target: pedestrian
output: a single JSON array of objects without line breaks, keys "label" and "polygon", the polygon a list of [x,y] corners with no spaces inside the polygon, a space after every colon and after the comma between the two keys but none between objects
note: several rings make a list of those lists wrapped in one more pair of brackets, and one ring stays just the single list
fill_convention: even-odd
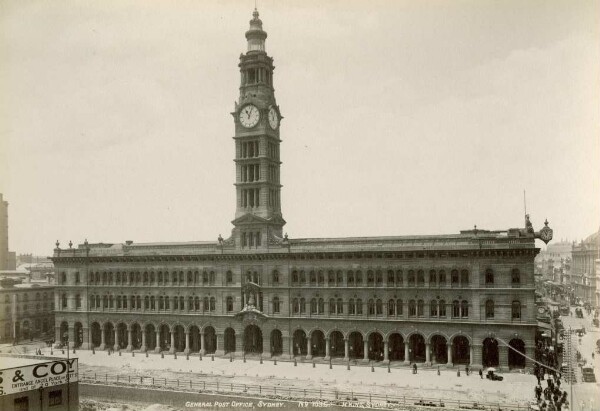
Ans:
[{"label": "pedestrian", "polygon": [[538,385],[542,384],[541,383],[541,378],[540,373],[539,371],[536,375]]},{"label": "pedestrian", "polygon": [[469,367],[467,364],[465,367],[465,371],[467,376],[469,375]]},{"label": "pedestrian", "polygon": [[483,372],[481,368],[479,371],[480,378],[483,379]]},{"label": "pedestrian", "polygon": [[417,365],[415,362],[413,365],[413,374],[417,374]]}]

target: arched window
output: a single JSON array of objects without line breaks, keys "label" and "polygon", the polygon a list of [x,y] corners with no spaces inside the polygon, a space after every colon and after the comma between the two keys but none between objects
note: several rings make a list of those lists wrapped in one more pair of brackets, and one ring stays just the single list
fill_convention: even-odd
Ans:
[{"label": "arched window", "polygon": [[318,303],[318,312],[319,314],[323,314],[324,312],[324,300],[323,298],[319,298]]},{"label": "arched window", "polygon": [[117,309],[121,309],[123,308],[122,305],[122,299],[120,295],[116,297],[116,301]]},{"label": "arched window", "polygon": [[203,285],[207,285],[208,283],[208,273],[207,271],[203,271],[202,276],[202,281]]},{"label": "arched window", "polygon": [[192,311],[194,308],[194,300],[192,296],[189,296],[188,299],[187,311]]},{"label": "arched window", "polygon": [[273,307],[273,313],[277,314],[280,313],[280,301],[278,297],[274,297],[272,301]]},{"label": "arched window", "polygon": [[388,316],[395,316],[395,301],[392,299],[391,298],[388,302]]},{"label": "arched window", "polygon": [[228,312],[232,312],[233,310],[233,298],[230,296],[229,295],[226,299],[226,311]]},{"label": "arched window", "polygon": [[149,296],[145,296],[144,299],[144,309],[148,310],[150,308],[149,301],[150,303],[150,299]]},{"label": "arched window", "polygon": [[325,283],[324,278],[324,274],[322,270],[319,270],[318,273],[318,284],[322,286]]},{"label": "arched window", "polygon": [[331,286],[335,284],[335,272],[333,270],[329,270],[328,273],[328,282],[329,286]]},{"label": "arched window", "polygon": [[179,299],[177,297],[173,297],[173,308],[174,310],[178,310],[179,306]]},{"label": "arched window", "polygon": [[310,284],[311,285],[316,285],[317,281],[317,279],[316,274],[314,270],[311,270],[309,274]]},{"label": "arched window", "polygon": [[187,284],[189,285],[193,283],[193,276],[192,271],[188,271],[187,274]]},{"label": "arched window", "polygon": [[296,270],[293,270],[292,273],[292,284],[296,285],[297,284],[299,280],[298,273]]},{"label": "arched window", "polygon": [[335,314],[336,312],[336,308],[335,299],[331,298],[329,301],[329,313],[331,314]]},{"label": "arched window", "polygon": [[100,295],[96,295],[96,309],[99,309],[101,305],[100,302]]},{"label": "arched window", "polygon": [[460,277],[461,286],[463,286],[463,287],[469,284],[469,274],[468,270],[464,269],[461,272],[461,279]]},{"label": "arched window", "polygon": [[424,316],[424,301],[422,300],[418,300],[417,305],[417,314],[419,317]]},{"label": "arched window", "polygon": [[511,281],[513,286],[519,286],[521,282],[521,277],[519,269],[516,268],[512,270]]},{"label": "arched window", "polygon": [[317,314],[317,302],[316,298],[312,298],[310,302],[310,310],[311,314]]},{"label": "arched window", "polygon": [[394,271],[392,270],[388,270],[387,273],[387,280],[388,286],[394,286],[395,284],[395,278]]},{"label": "arched window", "polygon": [[363,282],[363,276],[361,271],[359,270],[357,271],[356,272],[356,284],[357,286],[361,286]]},{"label": "arched window", "polygon": [[438,283],[440,287],[445,286],[446,286],[446,274],[444,270],[440,270],[438,274]]},{"label": "arched window", "polygon": [[208,312],[210,311],[210,301],[208,297],[204,297],[203,302],[203,311]]},{"label": "arched window", "polygon": [[458,300],[454,300],[452,304],[452,317],[457,318],[461,317],[460,316],[460,303]]},{"label": "arched window", "polygon": [[303,314],[306,312],[306,302],[305,298],[301,298],[300,301],[300,313]]},{"label": "arched window", "polygon": [[146,272],[144,272],[143,277],[143,284],[147,284],[148,282],[148,273]]},{"label": "arched window", "polygon": [[155,280],[155,274],[152,270],[150,273],[150,283],[153,284],[154,284]]},{"label": "arched window", "polygon": [[376,273],[376,284],[377,286],[381,286],[383,283],[383,276],[381,270],[377,270]]},{"label": "arched window", "polygon": [[294,314],[298,314],[299,312],[299,303],[297,298],[294,298],[292,304],[293,312]]},{"label": "arched window", "polygon": [[437,317],[438,315],[438,304],[437,300],[431,300],[430,303],[430,316],[433,317]]},{"label": "arched window", "polygon": [[430,286],[431,286],[435,287],[437,282],[436,270],[430,270],[429,273],[429,280]]},{"label": "arched window", "polygon": [[304,271],[302,271],[304,270],[300,271],[300,284],[302,285],[306,284],[306,276]]},{"label": "arched window", "polygon": [[494,283],[494,274],[493,270],[488,268],[485,273],[485,285],[493,285]]},{"label": "arched window", "polygon": [[272,280],[273,284],[278,284],[280,281],[279,272],[276,270],[275,269],[272,273]]},{"label": "arched window", "polygon": [[451,286],[454,287],[458,287],[459,285],[459,274],[458,270],[452,270],[451,273]]},{"label": "arched window", "polygon": [[396,286],[403,286],[403,271],[401,270],[397,270],[396,273]]},{"label": "arched window", "polygon": [[109,296],[105,295],[103,297],[103,306],[104,308],[108,308],[109,306],[108,301],[108,297]]},{"label": "arched window", "polygon": [[157,275],[158,279],[158,285],[162,285],[163,281],[163,274],[160,270]]},{"label": "arched window", "polygon": [[417,285],[420,287],[424,286],[424,271],[422,270],[418,270],[417,275]]},{"label": "arched window", "polygon": [[[77,294],[76,297],[76,307],[77,309],[81,308],[82,303],[82,299],[80,294]],[[37,306],[39,310],[39,303]]]},{"label": "arched window", "polygon": [[396,309],[397,315],[402,316],[403,314],[403,302],[401,299],[397,299],[396,302]]},{"label": "arched window", "polygon": [[374,301],[373,299],[369,299],[367,304],[368,310],[368,315],[373,315],[375,314],[375,310]]},{"label": "arched window", "polygon": [[408,273],[408,286],[415,286],[415,274],[414,270],[409,270]]},{"label": "arched window", "polygon": [[[180,311],[183,311],[185,308],[185,300],[183,296],[180,296],[179,299],[179,307]],[[141,305],[140,296],[136,296],[137,308],[140,309],[141,307]]]},{"label": "arched window", "polygon": [[485,303],[485,317],[488,318],[494,318],[494,301],[490,299],[487,299]]},{"label": "arched window", "polygon": [[468,317],[469,315],[469,308],[468,303],[466,300],[462,300],[461,305],[461,317]]},{"label": "arched window", "polygon": [[61,307],[63,308],[67,308],[67,297],[65,293],[63,293],[61,297]]},{"label": "arched window", "polygon": [[352,271],[348,271],[347,274],[347,282],[349,286],[354,286],[355,282],[354,272]]},{"label": "arched window", "polygon": [[337,285],[342,285],[343,283],[343,272],[341,270],[337,270],[339,271],[336,271],[336,281]]},{"label": "arched window", "polygon": [[170,299],[167,297],[165,297],[165,309],[168,310],[170,309]]},{"label": "arched window", "polygon": [[[215,285],[216,281],[216,276],[214,271],[210,271],[209,282],[210,285]],[[258,284],[258,281],[256,281],[254,282]]]},{"label": "arched window", "polygon": [[210,300],[210,311],[213,312],[215,311],[216,307],[216,301],[215,297],[211,297]]},{"label": "arched window", "polygon": [[416,316],[416,304],[415,300],[410,300],[409,303],[409,317],[413,317]]},{"label": "arched window", "polygon": [[367,273],[367,286],[373,286],[374,284],[375,279],[374,276],[374,272],[371,270],[370,269]]},{"label": "arched window", "polygon": [[337,313],[339,314],[343,314],[344,310],[343,309],[343,300],[340,298],[338,298],[337,301]]},{"label": "arched window", "polygon": [[155,296],[150,296],[150,308],[151,310],[155,310],[156,308],[156,301]]},{"label": "arched window", "polygon": [[358,315],[362,315],[363,313],[363,307],[362,298],[361,300],[360,298],[356,300],[356,314]]},{"label": "arched window", "polygon": [[354,299],[350,298],[348,304],[348,311],[350,315],[354,315],[356,314],[356,310],[355,303]]},{"label": "arched window", "polygon": [[196,311],[200,311],[200,299],[197,295],[195,298],[194,296],[194,310]]},{"label": "arched window", "polygon": [[521,317],[521,305],[520,301],[514,300],[516,301],[512,301],[511,309],[512,313],[512,319],[520,319]]},{"label": "arched window", "polygon": [[382,315],[383,313],[383,309],[382,300],[378,299],[376,301],[376,315]]}]

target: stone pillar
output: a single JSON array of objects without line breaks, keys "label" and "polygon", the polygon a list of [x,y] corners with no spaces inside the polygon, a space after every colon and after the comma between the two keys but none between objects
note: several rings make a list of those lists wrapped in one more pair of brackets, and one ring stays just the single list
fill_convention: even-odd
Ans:
[{"label": "stone pillar", "polygon": [[[56,326],[55,329],[55,348],[59,348],[60,345],[62,341],[62,337],[60,334],[60,326]],[[16,321],[14,322],[13,323],[13,327],[12,334],[13,332],[13,337],[16,341],[18,338],[18,336],[16,334],[14,326],[15,327],[17,323]]]},{"label": "stone pillar", "polygon": [[140,348],[141,350],[141,352],[146,352],[147,349],[146,344],[146,330],[144,329],[143,328],[141,332],[142,336],[142,344]]},{"label": "stone pillar", "polygon": [[368,339],[366,339],[363,344],[363,362],[369,362],[368,353],[369,344]]},{"label": "stone pillar", "polygon": [[293,344],[293,337],[289,337],[289,348],[290,358],[294,358],[296,354],[294,345]]},{"label": "stone pillar", "polygon": [[307,340],[307,352],[306,359],[308,360],[312,359],[312,350],[311,337],[308,337]]},{"label": "stone pillar", "polygon": [[170,332],[170,348],[169,353],[174,353],[176,352],[175,343],[175,333],[172,329]]},{"label": "stone pillar", "polygon": [[156,342],[155,352],[158,353],[162,352],[161,351],[160,331],[160,328],[157,328],[155,332]]},{"label": "stone pillar", "polygon": [[126,347],[127,352],[131,352],[133,350],[132,337],[132,332],[130,327],[128,327],[127,332],[128,338],[128,342],[127,349]]},{"label": "stone pillar", "polygon": [[453,367],[452,350],[452,342],[449,342],[447,345],[447,366],[451,367],[452,365]]},{"label": "stone pillar", "polygon": [[349,341],[348,339],[344,339],[345,351],[345,355],[344,360],[348,361],[349,359]]},{"label": "stone pillar", "polygon": [[329,360],[331,359],[330,352],[330,338],[326,338],[325,340],[326,344],[326,351],[325,360]]},{"label": "stone pillar", "polygon": [[185,343],[184,354],[189,354],[190,352],[189,334],[189,330],[185,330]]},{"label": "stone pillar", "polygon": [[383,362],[387,364],[388,362],[389,364],[389,345],[388,340],[385,340],[384,343],[384,360]]},{"label": "stone pillar", "polygon": [[499,344],[498,348],[499,352],[499,367],[501,370],[505,370],[505,371],[509,369],[508,362],[508,353],[509,349],[507,346]]},{"label": "stone pillar", "polygon": [[100,332],[101,336],[101,344],[99,348],[100,350],[104,350],[106,348],[106,344],[105,329],[102,327]]},{"label": "stone pillar", "polygon": [[119,350],[119,342],[118,327],[115,327],[114,330],[114,350],[117,351]]},{"label": "stone pillar", "polygon": [[[74,348],[75,346],[76,341],[75,336],[75,329],[74,324],[69,324],[68,329],[68,348]],[[34,331],[32,329],[33,325],[32,323],[30,330],[30,334]]]},{"label": "stone pillar", "polygon": [[[534,356],[535,348],[533,345],[526,345],[525,348],[525,353],[528,357],[532,357]],[[525,365],[526,369],[531,371],[532,373],[534,364],[533,361],[526,357],[525,360]]]},{"label": "stone pillar", "polygon": [[410,355],[409,346],[409,342],[404,342],[404,351],[405,357],[404,364],[406,365],[410,364]]},{"label": "stone pillar", "polygon": [[224,350],[223,343],[224,343],[222,334],[216,334],[216,344],[215,355],[218,356],[223,356],[224,354]]},{"label": "stone pillar", "polygon": [[430,343],[426,343],[425,348],[426,346],[426,352],[425,350],[426,356],[426,361],[425,361],[427,365],[431,365],[431,345]]},{"label": "stone pillar", "polygon": [[90,338],[90,330],[91,329],[83,327],[85,328],[82,328],[82,342],[81,349],[91,349],[92,346]]},{"label": "stone pillar", "polygon": [[474,368],[482,368],[482,352],[483,346],[481,345],[472,345],[471,348],[472,348],[471,355],[471,366]]},{"label": "stone pillar", "polygon": [[205,336],[204,331],[201,331],[200,334],[200,354],[203,355],[204,355],[206,351],[205,348]]},{"label": "stone pillar", "polygon": [[473,345],[470,345],[469,348],[469,365],[472,366],[473,366],[474,362],[474,350]]}]

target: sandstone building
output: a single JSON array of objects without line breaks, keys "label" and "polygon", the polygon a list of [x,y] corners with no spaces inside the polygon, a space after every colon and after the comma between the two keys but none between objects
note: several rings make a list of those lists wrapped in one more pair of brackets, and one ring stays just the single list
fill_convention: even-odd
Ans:
[{"label": "sandstone building", "polygon": [[449,235],[345,238],[289,238],[284,235],[280,196],[280,111],[274,96],[273,60],[265,51],[266,33],[256,10],[246,33],[248,49],[239,62],[241,76],[240,95],[233,114],[235,127],[236,210],[231,237],[208,242],[95,244],[86,242],[74,248],[60,249],[58,242],[52,259],[56,268],[56,339],[68,334],[70,343],[85,348],[89,347],[228,355],[301,356],[305,358],[413,362],[480,366],[525,367],[528,360],[506,346],[533,355],[537,322],[534,300],[534,259],[539,250],[535,245],[535,237],[551,238],[551,231],[547,226],[536,234],[527,218],[526,227],[497,231],[472,229]]}]

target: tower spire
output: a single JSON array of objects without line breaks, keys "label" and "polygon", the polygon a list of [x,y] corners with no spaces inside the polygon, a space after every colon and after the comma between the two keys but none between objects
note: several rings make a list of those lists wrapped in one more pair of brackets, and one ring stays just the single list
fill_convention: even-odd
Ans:
[{"label": "tower spire", "polygon": [[245,34],[246,38],[248,42],[248,52],[255,51],[260,51],[265,52],[265,41],[267,34],[262,28],[262,22],[259,17],[259,13],[255,4],[255,8],[252,14],[253,18],[250,21],[250,26],[249,30]]}]

